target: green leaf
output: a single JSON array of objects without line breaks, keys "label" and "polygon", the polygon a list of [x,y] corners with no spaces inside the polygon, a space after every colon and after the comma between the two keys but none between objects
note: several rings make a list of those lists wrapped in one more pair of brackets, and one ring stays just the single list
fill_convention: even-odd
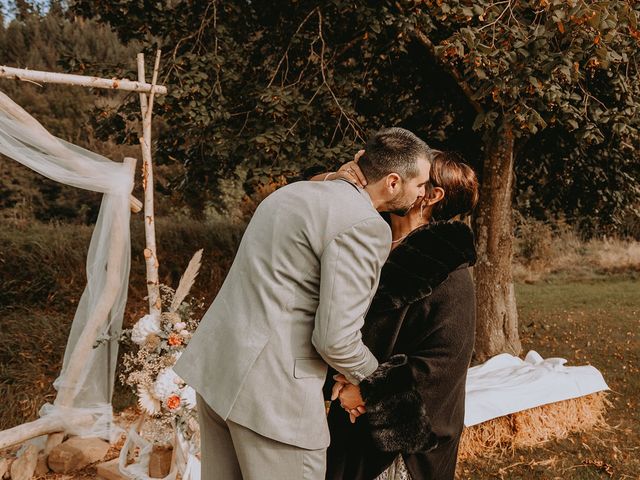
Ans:
[{"label": "green leaf", "polygon": [[484,113],[480,113],[476,115],[472,128],[474,130],[478,130],[483,127],[485,117]]}]

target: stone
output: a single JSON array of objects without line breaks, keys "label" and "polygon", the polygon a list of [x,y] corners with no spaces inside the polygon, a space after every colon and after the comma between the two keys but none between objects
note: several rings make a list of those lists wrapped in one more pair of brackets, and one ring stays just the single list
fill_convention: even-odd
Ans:
[{"label": "stone", "polygon": [[63,432],[57,432],[48,435],[46,441],[44,449],[45,456],[49,454],[53,448],[59,445],[63,442],[65,435]]},{"label": "stone", "polygon": [[0,458],[0,479],[2,479],[9,469],[9,463],[7,459],[5,458]]},{"label": "stone", "polygon": [[48,456],[43,453],[39,453],[37,463],[35,471],[35,475],[39,476],[47,474],[50,470],[47,463],[47,457]]},{"label": "stone", "polygon": [[97,465],[97,478],[104,480],[127,480],[127,478],[120,473],[119,468],[119,458],[114,459]]},{"label": "stone", "polygon": [[38,457],[38,448],[34,445],[28,445],[26,449],[22,453],[11,465],[10,470],[12,480],[30,480],[33,476],[37,465]]},{"label": "stone", "polygon": [[110,447],[109,443],[98,438],[71,437],[71,438],[52,449],[48,457],[48,465],[50,469],[57,473],[68,473],[79,470],[92,463],[102,460],[107,453]]},{"label": "stone", "polygon": [[154,445],[149,460],[149,477],[154,478],[163,478],[169,474],[171,467],[173,452],[172,447]]},{"label": "stone", "polygon": [[[10,478],[10,468],[15,459],[14,457],[8,457],[10,458],[5,458],[1,460],[0,459],[0,464],[4,461],[6,470],[4,470],[3,474],[0,478],[0,479],[9,480]],[[0,467],[0,471],[2,471],[2,469],[1,464]]]}]

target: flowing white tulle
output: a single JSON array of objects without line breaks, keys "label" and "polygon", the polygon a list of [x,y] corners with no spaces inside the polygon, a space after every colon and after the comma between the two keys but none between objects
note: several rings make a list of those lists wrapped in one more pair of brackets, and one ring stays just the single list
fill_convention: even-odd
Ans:
[{"label": "flowing white tulle", "polygon": [[[41,415],[56,415],[68,421],[71,428],[73,418],[91,415],[93,419],[90,425],[74,426],[73,434],[90,435],[110,439],[117,433],[112,421],[111,398],[115,375],[118,345],[126,299],[130,264],[129,199],[133,184],[133,175],[128,165],[116,162],[54,137],[31,116],[0,91],[0,153],[55,181],[79,188],[103,193],[102,203],[89,247],[86,266],[87,284],[76,310],[66,348],[62,370],[54,385],[58,391],[58,397],[53,405],[46,405],[41,411]],[[97,308],[103,308],[106,302],[109,309],[105,321],[98,326],[97,339],[87,357],[83,359],[81,374],[73,381],[68,375],[72,353],[84,335],[95,335],[84,328]],[[72,401],[62,406],[58,400],[62,388],[72,388]],[[113,292],[105,300],[106,290]]]}]

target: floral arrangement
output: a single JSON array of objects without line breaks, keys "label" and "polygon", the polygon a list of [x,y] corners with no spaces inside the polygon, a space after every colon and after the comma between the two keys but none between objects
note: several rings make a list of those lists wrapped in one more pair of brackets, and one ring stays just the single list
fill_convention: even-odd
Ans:
[{"label": "floral arrangement", "polygon": [[195,391],[176,374],[173,367],[188,343],[199,322],[199,317],[194,314],[202,310],[203,304],[192,298],[186,300],[200,268],[202,249],[192,258],[176,290],[161,284],[161,294],[163,311],[160,315],[148,314],[139,319],[132,328],[123,332],[123,340],[132,342],[133,348],[131,352],[125,354],[123,360],[123,371],[119,378],[122,383],[133,388],[137,394],[139,407],[147,415],[145,425],[146,437],[154,443],[170,443],[170,439],[176,428],[185,440],[192,442],[197,440],[193,437],[198,433]]}]

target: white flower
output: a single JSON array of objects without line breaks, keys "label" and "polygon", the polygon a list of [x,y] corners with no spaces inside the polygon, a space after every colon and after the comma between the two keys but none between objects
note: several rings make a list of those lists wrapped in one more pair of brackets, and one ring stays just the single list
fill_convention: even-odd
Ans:
[{"label": "white flower", "polygon": [[141,409],[147,413],[152,415],[156,413],[160,410],[161,405],[159,400],[155,398],[149,390],[143,387],[138,386],[138,403]]},{"label": "white flower", "polygon": [[187,385],[182,389],[181,393],[181,397],[182,401],[186,404],[187,408],[192,409],[196,407],[196,391],[191,387]]},{"label": "white flower", "polygon": [[160,320],[159,316],[154,314],[148,314],[141,318],[134,326],[132,330],[131,337],[133,342],[139,345],[143,345],[146,342],[149,335],[157,335],[161,333]]},{"label": "white flower", "polygon": [[183,383],[183,381],[175,372],[172,368],[166,368],[159,373],[153,387],[153,393],[156,398],[163,401],[173,394],[175,394],[179,389],[179,385]]},{"label": "white flower", "polygon": [[187,330],[183,330],[179,332],[180,335],[184,337],[186,337],[190,335],[190,332]]},{"label": "white flower", "polygon": [[184,322],[179,322],[174,324],[174,329],[177,331],[184,330],[186,327],[186,323]]}]

